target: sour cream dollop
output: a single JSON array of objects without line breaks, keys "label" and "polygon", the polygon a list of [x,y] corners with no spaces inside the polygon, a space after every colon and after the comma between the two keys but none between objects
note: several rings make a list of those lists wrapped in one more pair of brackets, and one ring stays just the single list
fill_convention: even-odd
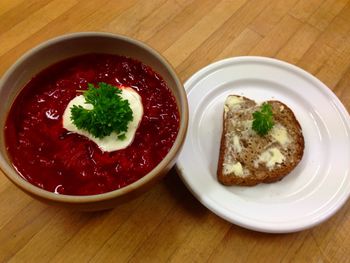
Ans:
[{"label": "sour cream dollop", "polygon": [[90,134],[88,131],[79,129],[74,125],[71,119],[71,108],[74,106],[72,105],[81,106],[86,109],[91,110],[93,109],[93,105],[85,102],[85,99],[83,95],[77,96],[70,101],[67,106],[64,112],[63,117],[63,127],[69,131],[79,134],[86,137],[97,144],[100,149],[105,152],[110,152],[126,148],[133,142],[137,129],[141,121],[143,114],[143,109],[142,100],[140,96],[134,89],[127,87],[123,87],[120,96],[124,99],[129,100],[130,107],[133,113],[133,120],[129,122],[127,131],[125,134],[125,138],[121,140],[118,138],[118,134],[114,132],[107,136],[103,138],[97,138]]}]

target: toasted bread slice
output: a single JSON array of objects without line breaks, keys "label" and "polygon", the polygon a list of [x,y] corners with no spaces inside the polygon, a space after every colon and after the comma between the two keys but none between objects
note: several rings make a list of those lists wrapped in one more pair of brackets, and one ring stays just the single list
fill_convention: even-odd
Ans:
[{"label": "toasted bread slice", "polygon": [[246,97],[231,95],[226,98],[224,109],[223,125],[217,173],[218,180],[225,185],[235,185],[252,186],[261,183],[271,183],[280,180],[293,170],[302,159],[304,148],[304,140],[301,127],[290,108],[281,102],[277,101],[267,101],[272,107],[274,121],[274,125],[267,135],[260,136],[252,129],[253,113],[260,109],[260,105]]}]

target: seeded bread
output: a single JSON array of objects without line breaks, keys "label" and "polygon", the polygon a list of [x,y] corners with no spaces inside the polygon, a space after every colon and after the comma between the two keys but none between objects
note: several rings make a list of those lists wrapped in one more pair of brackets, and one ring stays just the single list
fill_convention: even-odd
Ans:
[{"label": "seeded bread", "polygon": [[223,118],[223,129],[221,141],[217,173],[218,180],[225,185],[233,185],[252,186],[261,183],[272,183],[280,180],[293,170],[302,159],[304,148],[304,140],[301,127],[290,108],[281,102],[273,100],[267,101],[272,107],[273,116],[275,124],[268,134],[263,136],[258,135],[252,128],[253,116],[253,112],[260,110],[260,106],[256,102],[245,97],[240,96],[230,95],[225,102]]}]

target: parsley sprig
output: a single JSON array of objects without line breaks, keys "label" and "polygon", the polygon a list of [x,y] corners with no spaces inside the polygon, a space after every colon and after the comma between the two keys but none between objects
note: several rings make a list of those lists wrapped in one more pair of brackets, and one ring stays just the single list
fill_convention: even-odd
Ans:
[{"label": "parsley sprig", "polygon": [[272,106],[266,102],[261,105],[260,111],[255,111],[253,114],[253,119],[252,128],[261,136],[265,135],[271,130],[274,125],[273,115],[272,110]]},{"label": "parsley sprig", "polygon": [[78,129],[86,130],[95,137],[100,138],[106,137],[113,132],[117,133],[119,139],[125,139],[125,133],[128,128],[128,123],[133,120],[133,113],[130,107],[128,100],[123,99],[120,94],[122,93],[121,89],[100,81],[98,84],[98,88],[92,84],[88,84],[88,90],[84,91],[85,102],[93,105],[93,109],[91,110],[86,109],[79,105],[79,106],[74,105],[71,109],[71,119]]}]

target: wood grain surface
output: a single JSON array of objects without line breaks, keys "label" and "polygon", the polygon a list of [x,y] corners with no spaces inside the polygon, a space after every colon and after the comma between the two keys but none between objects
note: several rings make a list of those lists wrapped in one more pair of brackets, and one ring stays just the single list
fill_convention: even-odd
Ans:
[{"label": "wood grain surface", "polygon": [[[350,0],[223,0],[219,1],[205,0],[158,0],[154,1],[118,0],[0,0],[0,76],[24,52],[43,41],[65,33],[81,31],[105,31],[127,35],[146,42],[165,56],[176,69],[182,81],[207,64],[223,58],[242,55],[258,55],[278,58],[297,65],[313,74],[333,90],[348,110],[350,110]],[[165,179],[145,194],[110,211],[95,213],[74,212],[46,205],[34,200],[19,190],[0,173],[0,262],[350,262],[350,200],[331,219],[311,229],[297,233],[278,235],[260,233],[244,229],[229,223],[213,214],[198,202],[185,187],[173,169]]]}]

